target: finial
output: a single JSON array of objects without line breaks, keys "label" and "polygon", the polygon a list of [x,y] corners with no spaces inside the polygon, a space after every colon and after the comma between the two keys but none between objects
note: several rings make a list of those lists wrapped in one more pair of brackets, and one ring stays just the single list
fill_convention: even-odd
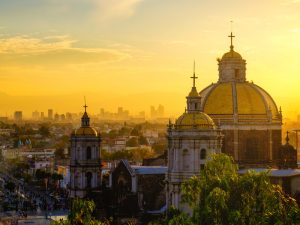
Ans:
[{"label": "finial", "polygon": [[185,114],[187,110],[187,109],[185,106]]},{"label": "finial", "polygon": [[172,126],[171,119],[169,118],[168,128],[171,128]]},{"label": "finial", "polygon": [[234,47],[233,44],[233,38],[236,36],[233,35],[232,28],[233,21],[229,21],[231,22],[231,33],[228,37],[232,38],[231,39],[230,51],[231,50],[232,52]]},{"label": "finial", "polygon": [[83,106],[85,109],[85,113],[86,111],[87,106],[88,107],[86,104],[86,97],[84,95],[84,99],[85,105]]},{"label": "finial", "polygon": [[286,144],[289,144],[289,131],[287,131],[286,134],[287,134],[286,137]]},{"label": "finial", "polygon": [[282,114],[282,110],[280,105],[279,109],[279,113]]},{"label": "finial", "polygon": [[195,61],[194,59],[193,72],[193,76],[189,78],[192,78],[193,80],[193,87],[195,87],[195,80],[199,78],[197,76],[196,78],[195,71]]}]

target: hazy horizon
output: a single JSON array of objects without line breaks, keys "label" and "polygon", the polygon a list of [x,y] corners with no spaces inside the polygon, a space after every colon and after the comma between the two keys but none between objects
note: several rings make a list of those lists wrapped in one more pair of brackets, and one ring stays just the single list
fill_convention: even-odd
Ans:
[{"label": "hazy horizon", "polygon": [[89,1],[79,0],[60,1],[56,0],[31,0],[23,1],[12,0],[0,2],[0,62],[1,102],[0,115],[11,115],[16,110],[24,110],[24,115],[29,117],[34,110],[47,112],[48,107],[60,113],[82,111],[83,96],[87,97],[90,113],[99,113],[100,107],[115,112],[119,106],[135,114],[141,111],[148,113],[150,105],[164,104],[166,116],[178,116],[184,111],[185,97],[190,90],[192,82],[190,78],[194,59],[196,63],[196,72],[199,78],[197,82],[198,91],[218,80],[218,71],[216,58],[220,57],[229,50],[230,20],[233,20],[234,45],[236,51],[240,53],[247,63],[247,80],[251,81],[265,89],[282,109],[284,117],[295,118],[300,110],[299,104],[300,100],[299,80],[300,69],[298,65],[300,49],[300,1],[294,0],[239,1],[231,0],[224,2],[203,0],[180,1],[134,0],[93,0]]}]

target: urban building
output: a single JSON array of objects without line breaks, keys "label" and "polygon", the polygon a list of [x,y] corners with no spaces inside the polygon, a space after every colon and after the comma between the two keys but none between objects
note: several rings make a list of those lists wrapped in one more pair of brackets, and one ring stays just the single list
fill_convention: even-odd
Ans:
[{"label": "urban building", "polygon": [[101,171],[100,148],[101,138],[96,129],[90,126],[90,119],[86,111],[86,104],[85,107],[85,111],[81,119],[81,127],[77,129],[72,133],[71,138],[71,147],[70,170],[70,197],[72,198],[77,197],[84,198],[88,196],[92,191],[99,190],[101,182]]},{"label": "urban building", "polygon": [[53,109],[48,109],[48,118],[49,120],[53,120]]},{"label": "urban building", "polygon": [[17,122],[21,122],[23,118],[22,119],[23,115],[22,117],[22,111],[15,111],[14,116],[14,120]]}]

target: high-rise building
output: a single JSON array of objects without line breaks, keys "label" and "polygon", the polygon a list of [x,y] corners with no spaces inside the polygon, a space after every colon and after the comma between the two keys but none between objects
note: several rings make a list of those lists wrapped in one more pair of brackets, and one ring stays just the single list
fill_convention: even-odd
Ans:
[{"label": "high-rise building", "polygon": [[163,118],[164,116],[164,106],[160,104],[158,107],[157,112],[157,117],[159,118]]},{"label": "high-rise building", "polygon": [[32,119],[37,120],[39,119],[40,114],[36,109],[33,113],[32,111]]},{"label": "high-rise building", "polygon": [[157,118],[156,117],[156,111],[154,106],[151,106],[150,109],[150,115],[151,119]]},{"label": "high-rise building", "polygon": [[45,117],[44,112],[41,112],[40,114],[40,118],[43,120]]},{"label": "high-rise building", "polygon": [[14,116],[14,120],[18,122],[22,121],[22,111],[15,111]]},{"label": "high-rise building", "polygon": [[53,119],[53,109],[48,109],[48,119],[51,120]]}]

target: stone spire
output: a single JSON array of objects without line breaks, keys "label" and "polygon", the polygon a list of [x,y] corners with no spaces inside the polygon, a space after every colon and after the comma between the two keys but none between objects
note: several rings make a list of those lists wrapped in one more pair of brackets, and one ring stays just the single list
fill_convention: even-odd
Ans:
[{"label": "stone spire", "polygon": [[85,109],[85,111],[81,119],[81,126],[84,127],[89,127],[90,125],[90,119],[88,115],[86,110],[88,106],[86,104],[86,100],[84,97],[85,103],[85,105],[83,106]]},{"label": "stone spire", "polygon": [[194,63],[193,75],[194,76],[190,77],[193,81],[193,85],[191,90],[189,94],[186,98],[187,98],[187,112],[195,112],[200,111],[201,102],[201,98],[197,90],[196,85],[195,83],[198,78],[195,73],[195,60]]}]

